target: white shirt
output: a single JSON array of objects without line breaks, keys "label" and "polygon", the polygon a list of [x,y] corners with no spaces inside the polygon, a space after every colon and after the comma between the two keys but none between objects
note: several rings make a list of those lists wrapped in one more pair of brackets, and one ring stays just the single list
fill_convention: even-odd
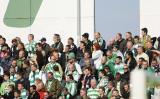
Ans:
[{"label": "white shirt", "polygon": [[96,50],[98,51],[93,51],[92,56],[93,61],[94,59],[94,64],[97,70],[101,64],[101,60],[103,55],[103,52],[100,50]]}]

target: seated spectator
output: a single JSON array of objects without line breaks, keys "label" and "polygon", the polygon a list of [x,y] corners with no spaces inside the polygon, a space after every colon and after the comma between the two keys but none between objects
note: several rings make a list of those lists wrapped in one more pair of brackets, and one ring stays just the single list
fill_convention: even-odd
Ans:
[{"label": "seated spectator", "polygon": [[8,85],[8,92],[5,94],[4,94],[3,98],[6,99],[14,99],[14,85]]},{"label": "seated spectator", "polygon": [[67,88],[63,88],[61,97],[58,98],[61,99],[73,99],[72,95],[70,94]]},{"label": "seated spectator", "polygon": [[28,92],[24,87],[22,83],[19,83],[18,86],[18,90],[21,92],[20,97],[23,99],[28,99]]},{"label": "seated spectator", "polygon": [[40,95],[39,94],[36,90],[36,86],[35,85],[31,85],[33,86],[30,86],[30,90],[29,94],[28,99],[40,99]]},{"label": "seated spectator", "polygon": [[28,79],[29,77],[30,71],[31,73],[31,68],[29,60],[25,59],[22,66],[22,72],[24,73],[23,76],[23,77]]},{"label": "seated spectator", "polygon": [[44,95],[46,90],[45,87],[45,86],[41,79],[36,79],[35,86],[36,84],[36,89],[40,96],[40,99],[44,99]]},{"label": "seated spectator", "polygon": [[17,49],[18,43],[17,39],[13,39],[12,41],[11,50],[11,54],[12,58],[16,58],[18,54],[18,50]]},{"label": "seated spectator", "polygon": [[142,46],[140,42],[140,40],[139,36],[134,36],[134,43],[133,48],[137,49],[139,47],[137,46]]},{"label": "seated spectator", "polygon": [[108,88],[107,95],[108,99],[110,99],[111,98],[113,94],[113,90],[115,89],[115,85],[114,82],[110,81],[108,84]]},{"label": "seated spectator", "polygon": [[124,72],[124,64],[122,62],[122,57],[121,56],[117,56],[116,61],[115,59],[115,64],[114,69],[115,67],[115,72],[114,77],[116,73],[119,72],[121,74],[125,73]]},{"label": "seated spectator", "polygon": [[20,71],[22,71],[22,69],[23,63],[26,58],[25,59],[25,54],[24,50],[20,50],[18,54],[17,65]]},{"label": "seated spectator", "polygon": [[9,86],[9,85],[13,85],[14,87],[15,83],[10,80],[10,76],[9,72],[5,72],[4,74],[4,78],[3,76],[4,80],[0,87],[0,94],[2,95],[7,94]]},{"label": "seated spectator", "polygon": [[76,54],[76,58],[78,62],[84,57],[84,52],[88,51],[87,50],[86,47],[86,43],[82,41],[80,41],[80,45],[77,50]]},{"label": "seated spectator", "polygon": [[99,91],[100,97],[97,99],[107,99],[109,98],[105,95],[105,91],[106,91],[104,87],[99,87]]},{"label": "seated spectator", "polygon": [[67,42],[70,47],[69,51],[74,53],[76,56],[77,51],[77,47],[74,43],[74,39],[71,37],[69,37],[68,40],[68,42]]},{"label": "seated spectator", "polygon": [[121,96],[119,95],[119,91],[115,89],[112,91],[112,95],[110,99],[121,99]]},{"label": "seated spectator", "polygon": [[123,88],[123,92],[121,92],[122,97],[125,99],[129,99],[130,97],[130,91],[129,84],[127,83],[125,84],[124,84]]},{"label": "seated spectator", "polygon": [[50,94],[49,95],[53,98],[57,98],[60,94],[62,89],[61,85],[59,81],[53,77],[53,73],[52,72],[48,72],[47,74],[47,78],[48,78],[46,83],[45,86],[45,87]]},{"label": "seated spectator", "polygon": [[80,91],[80,96],[77,96],[77,99],[89,99],[88,95],[87,97],[87,92],[85,88],[82,88]]},{"label": "seated spectator", "polygon": [[113,48],[113,54],[117,54],[115,55],[120,56],[122,57],[122,62],[124,62],[124,57],[121,51],[119,50],[118,45],[114,45]]},{"label": "seated spectator", "polygon": [[32,64],[31,65],[31,71],[29,75],[30,86],[35,84],[36,79],[40,79],[40,75],[38,67],[38,65],[34,63]]},{"label": "seated spectator", "polygon": [[97,99],[100,95],[98,91],[98,88],[96,88],[97,84],[96,80],[94,79],[92,79],[90,83],[90,87],[91,86],[87,91],[87,96],[92,99]]},{"label": "seated spectator", "polygon": [[21,99],[21,91],[17,90],[15,90],[14,93],[14,99]]},{"label": "seated spectator", "polygon": [[77,84],[74,80],[72,75],[70,74],[66,76],[66,81],[65,88],[67,88],[69,93],[72,95],[70,96],[75,96],[77,92]]}]

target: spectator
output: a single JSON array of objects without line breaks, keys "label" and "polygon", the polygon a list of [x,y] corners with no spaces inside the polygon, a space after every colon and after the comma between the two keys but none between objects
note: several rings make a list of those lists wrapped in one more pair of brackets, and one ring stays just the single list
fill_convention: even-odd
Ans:
[{"label": "spectator", "polygon": [[115,45],[118,45],[119,50],[124,54],[124,53],[126,49],[126,40],[122,38],[122,34],[121,33],[117,33],[116,36]]},{"label": "spectator", "polygon": [[84,52],[88,51],[86,49],[86,43],[82,41],[80,41],[80,45],[77,50],[76,58],[78,62],[84,57]]},{"label": "spectator", "polygon": [[40,99],[40,95],[39,94],[36,90],[36,86],[35,85],[31,85],[33,86],[30,86],[30,90],[29,94],[28,99]]},{"label": "spectator", "polygon": [[146,28],[142,28],[141,31],[142,38],[141,36],[140,41],[142,45],[144,48],[145,50],[147,48],[146,45],[148,41],[151,41],[151,38],[148,34],[148,29]]},{"label": "spectator", "polygon": [[96,69],[99,69],[99,67],[101,64],[101,59],[103,55],[103,53],[100,49],[100,45],[98,43],[94,43],[93,46],[92,58],[94,61],[94,65]]},{"label": "spectator", "polygon": [[54,34],[53,38],[54,44],[51,45],[51,48],[56,49],[61,53],[63,52],[63,43],[61,41],[60,35],[58,34]]},{"label": "spectator", "polygon": [[97,83],[95,79],[92,79],[90,83],[90,87],[91,86],[87,91],[87,96],[92,99],[97,99],[100,95],[97,88],[96,89]]},{"label": "spectator", "polygon": [[125,64],[128,64],[129,69],[131,72],[134,68],[135,70],[135,68],[137,65],[137,63],[134,57],[132,52],[131,51],[127,51],[126,53],[126,57]]},{"label": "spectator", "polygon": [[18,85],[18,89],[21,93],[20,97],[23,99],[28,99],[28,92],[24,87],[22,83],[19,83]]},{"label": "spectator", "polygon": [[140,46],[139,46],[137,50],[138,53],[136,57],[136,61],[138,62],[138,59],[141,57],[148,61],[149,63],[149,58],[147,54],[145,53],[143,52],[145,52],[144,47]]},{"label": "spectator", "polygon": [[84,33],[82,36],[82,41],[86,43],[86,49],[89,51],[91,51],[92,45],[92,43],[89,39],[89,34],[88,33]]},{"label": "spectator", "polygon": [[20,94],[21,96],[21,91],[17,90],[15,90],[14,93],[14,99],[21,99]]},{"label": "spectator", "polygon": [[108,86],[107,97],[110,99],[112,96],[114,88],[115,90],[115,85],[111,80],[108,84]]},{"label": "spectator", "polygon": [[100,87],[99,90],[100,97],[97,99],[108,99],[108,98],[105,94],[105,88],[104,87]]},{"label": "spectator", "polygon": [[93,39],[92,44],[97,43],[100,45],[100,49],[103,50],[104,50],[106,45],[106,41],[102,38],[100,33],[99,32],[95,32],[94,35],[94,41]]},{"label": "spectator", "polygon": [[116,56],[121,56],[122,58],[122,62],[124,62],[124,57],[121,51],[119,50],[118,45],[114,45],[113,48],[113,54],[118,55]]},{"label": "spectator", "polygon": [[77,51],[77,47],[74,43],[74,39],[71,37],[69,37],[68,40],[68,45],[70,46],[69,49],[70,47],[69,51],[73,52],[76,56]]},{"label": "spectator", "polygon": [[46,90],[47,88],[47,92],[48,90],[50,94],[49,95],[53,98],[57,98],[60,94],[62,89],[61,86],[60,82],[53,77],[53,73],[52,72],[48,72],[47,75],[48,78],[46,83],[45,86]]},{"label": "spectator", "polygon": [[132,33],[131,32],[127,32],[125,33],[126,41],[129,41],[134,42],[134,40],[132,36]]},{"label": "spectator", "polygon": [[5,94],[4,94],[3,98],[6,99],[13,99],[14,97],[14,85],[8,85],[8,92]]},{"label": "spectator", "polygon": [[12,41],[11,50],[11,56],[14,58],[18,57],[17,56],[18,50],[17,49],[18,43],[17,39],[13,39]]},{"label": "spectator", "polygon": [[118,72],[118,73],[123,74],[124,72],[124,64],[122,62],[122,57],[121,56],[117,56],[116,60],[115,61],[115,67],[114,65],[115,70],[115,74],[114,75]]},{"label": "spectator", "polygon": [[29,34],[28,37],[28,42],[25,46],[27,53],[28,51],[28,56],[31,57],[33,57],[34,56],[36,51],[36,47],[34,46],[36,46],[36,42],[34,40],[34,35],[33,34]]}]

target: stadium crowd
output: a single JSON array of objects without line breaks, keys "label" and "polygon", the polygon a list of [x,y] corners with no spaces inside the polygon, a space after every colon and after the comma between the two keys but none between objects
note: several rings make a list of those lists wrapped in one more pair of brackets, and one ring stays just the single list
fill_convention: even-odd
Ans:
[{"label": "stadium crowd", "polygon": [[[68,38],[67,45],[64,46],[59,34],[53,34],[53,43],[51,46],[47,43],[47,39],[43,37],[39,42],[35,41],[33,33],[28,35],[28,43],[24,44],[20,37],[13,38],[11,47],[7,45],[5,37],[0,36],[0,95],[1,99],[130,99],[130,73],[135,69],[139,69],[156,76],[160,76],[160,37],[149,37],[147,27],[140,30],[142,36],[133,36],[131,32],[126,32],[124,39],[121,33],[118,33],[112,38],[107,42],[106,42],[98,31],[94,33],[94,40],[90,41],[88,33],[84,33],[80,42],[79,46],[75,45],[73,37]],[[148,86],[146,90],[148,99],[151,99],[151,96],[158,95],[160,96],[160,85],[156,85],[154,86]]]}]

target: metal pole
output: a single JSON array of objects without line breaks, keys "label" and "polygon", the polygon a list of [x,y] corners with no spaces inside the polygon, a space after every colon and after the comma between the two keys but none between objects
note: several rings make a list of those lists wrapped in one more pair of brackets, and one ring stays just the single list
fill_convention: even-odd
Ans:
[{"label": "metal pole", "polygon": [[81,0],[77,0],[77,45],[79,45],[79,41],[81,40]]}]

